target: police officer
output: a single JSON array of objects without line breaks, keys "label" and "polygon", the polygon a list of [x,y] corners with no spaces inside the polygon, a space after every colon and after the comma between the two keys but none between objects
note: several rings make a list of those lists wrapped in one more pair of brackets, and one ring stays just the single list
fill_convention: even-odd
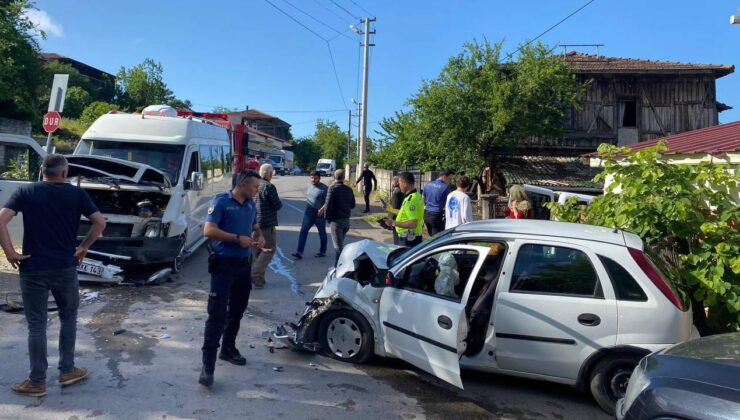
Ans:
[{"label": "police officer", "polygon": [[238,174],[233,190],[215,196],[208,211],[204,228],[204,235],[212,241],[210,247],[212,253],[209,259],[209,272],[211,276],[211,284],[207,308],[208,318],[205,324],[204,341],[202,349],[202,359],[203,365],[199,380],[200,384],[209,387],[213,384],[217,350],[221,341],[221,351],[218,357],[235,365],[246,365],[246,360],[235,347],[235,341],[243,315],[246,309],[251,289],[251,270],[249,259],[252,247],[264,248],[264,241],[259,226],[256,222],[256,207],[253,199],[259,184],[259,177],[254,171],[243,171]]},{"label": "police officer", "polygon": [[394,228],[400,239],[400,245],[410,247],[419,244],[422,240],[422,236],[424,216],[424,204],[421,195],[415,188],[415,180],[413,174],[406,172],[402,172],[399,176],[399,186],[401,190],[405,195],[401,206],[395,220],[386,219],[386,223]]}]

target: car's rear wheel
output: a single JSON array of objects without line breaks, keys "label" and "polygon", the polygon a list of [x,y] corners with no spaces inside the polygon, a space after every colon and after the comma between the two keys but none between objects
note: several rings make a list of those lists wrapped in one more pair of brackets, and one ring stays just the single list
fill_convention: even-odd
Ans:
[{"label": "car's rear wheel", "polygon": [[624,397],[631,374],[639,361],[636,357],[628,355],[615,355],[607,357],[599,362],[594,368],[591,375],[590,384],[590,389],[593,396],[599,406],[608,414],[614,415],[616,403],[620,398]]},{"label": "car's rear wheel", "polygon": [[354,363],[364,363],[373,355],[373,334],[372,329],[365,317],[357,312],[352,310],[342,309],[328,312],[323,317],[319,326],[319,334],[323,352],[327,355],[338,360]]}]

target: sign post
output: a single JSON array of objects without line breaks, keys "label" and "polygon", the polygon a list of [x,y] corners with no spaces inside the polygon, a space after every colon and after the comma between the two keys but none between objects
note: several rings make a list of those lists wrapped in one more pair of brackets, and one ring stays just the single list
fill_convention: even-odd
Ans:
[{"label": "sign post", "polygon": [[46,146],[45,148],[47,153],[51,153],[53,144],[52,141],[52,133],[58,128],[61,121],[61,116],[60,114],[63,110],[67,87],[68,83],[69,75],[65,74],[55,74],[53,80],[48,109],[48,113],[44,115],[43,124],[44,130],[48,133]]}]

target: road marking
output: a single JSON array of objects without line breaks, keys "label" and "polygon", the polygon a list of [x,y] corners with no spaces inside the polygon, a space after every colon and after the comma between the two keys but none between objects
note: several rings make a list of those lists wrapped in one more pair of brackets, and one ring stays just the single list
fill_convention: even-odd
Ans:
[{"label": "road marking", "polygon": [[300,284],[287,266],[282,261],[286,260],[292,264],[295,261],[287,257],[286,257],[280,247],[276,247],[277,251],[275,256],[269,264],[269,268],[275,273],[284,276],[290,283],[290,287],[293,292],[305,298],[306,297],[305,293],[300,290]]},{"label": "road marking", "polygon": [[303,212],[304,214],[304,210],[301,209],[288,203],[285,203],[285,205],[297,211],[302,214]]}]

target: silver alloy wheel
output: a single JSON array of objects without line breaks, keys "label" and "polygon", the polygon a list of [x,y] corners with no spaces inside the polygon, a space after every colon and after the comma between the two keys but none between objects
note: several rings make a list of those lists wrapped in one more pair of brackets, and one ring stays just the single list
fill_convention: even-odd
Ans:
[{"label": "silver alloy wheel", "polygon": [[326,334],[327,342],[331,352],[339,358],[347,359],[357,355],[362,347],[362,334],[360,329],[354,321],[345,317],[337,317],[331,321],[327,328]]}]

